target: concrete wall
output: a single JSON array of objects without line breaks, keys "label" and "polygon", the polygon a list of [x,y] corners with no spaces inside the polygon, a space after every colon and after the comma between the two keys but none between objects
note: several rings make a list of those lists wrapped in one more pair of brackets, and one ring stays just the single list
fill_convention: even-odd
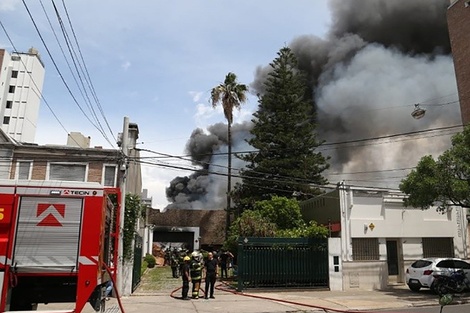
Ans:
[{"label": "concrete wall", "polygon": [[329,286],[330,290],[335,291],[343,291],[343,270],[341,256],[341,238],[328,238],[329,260]]},{"label": "concrete wall", "polygon": [[343,273],[343,291],[356,289],[365,290],[381,290],[387,288],[388,277],[388,273],[386,261],[361,261],[359,262],[350,261],[342,263]]}]

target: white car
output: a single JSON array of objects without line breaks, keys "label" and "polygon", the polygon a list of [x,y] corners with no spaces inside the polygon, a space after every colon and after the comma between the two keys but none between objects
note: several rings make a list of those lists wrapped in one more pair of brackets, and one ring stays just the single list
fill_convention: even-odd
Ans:
[{"label": "white car", "polygon": [[418,291],[422,288],[426,288],[433,289],[434,274],[442,274],[447,275],[459,269],[463,269],[468,275],[470,272],[470,263],[464,260],[457,258],[423,258],[412,263],[406,270],[406,282],[410,290],[414,291]]}]

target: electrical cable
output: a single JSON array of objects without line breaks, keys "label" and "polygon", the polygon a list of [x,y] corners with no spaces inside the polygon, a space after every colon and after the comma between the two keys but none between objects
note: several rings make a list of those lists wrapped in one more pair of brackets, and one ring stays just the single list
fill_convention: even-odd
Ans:
[{"label": "electrical cable", "polygon": [[[32,75],[29,71],[26,71],[28,74],[31,80],[36,88],[32,88],[33,92],[44,101],[44,102],[53,116],[62,128],[68,135],[70,133],[69,132],[65,127],[56,114],[40,90],[35,81]],[[5,33],[7,37],[15,52],[18,53],[16,48],[11,38],[8,33],[0,19],[0,25]],[[26,69],[26,65],[22,59],[21,60],[22,64]],[[76,139],[72,138],[73,141],[79,145],[75,140]]]},{"label": "electrical cable", "polygon": [[[53,64],[69,94],[70,94],[74,102],[78,107],[82,113],[93,126],[101,133],[101,129],[93,123],[93,122],[90,118],[85,112],[82,107],[77,100],[70,87],[66,81],[56,62],[39,29],[30,11],[28,6],[25,1],[26,0],[22,0],[22,2],[32,22],[37,33],[47,52]],[[102,132],[103,138],[107,139],[105,135]]]},{"label": "electrical cable", "polygon": [[109,124],[108,119],[107,119],[102,106],[97,95],[96,90],[92,81],[87,67],[76,35],[73,26],[64,0],[62,0],[63,7],[65,12],[74,38],[83,64],[84,71],[88,80],[86,80],[89,85],[89,87],[97,105],[102,117],[106,124],[112,136],[113,132]]},{"label": "electrical cable", "polygon": [[[85,101],[96,124],[104,138],[112,145],[112,144],[107,136],[95,111],[85,85],[82,77],[81,72],[84,73],[83,67],[78,58],[75,50],[68,34],[66,30],[63,22],[59,12],[55,4],[54,0],[51,0],[55,11],[56,16],[68,50],[72,61],[74,65],[79,80],[85,95]],[[88,87],[91,88],[89,83],[85,76],[85,80],[88,84]]]}]

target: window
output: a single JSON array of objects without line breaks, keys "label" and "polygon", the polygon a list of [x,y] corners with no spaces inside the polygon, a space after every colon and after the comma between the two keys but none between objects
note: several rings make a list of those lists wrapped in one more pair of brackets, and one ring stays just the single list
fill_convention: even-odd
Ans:
[{"label": "window", "polygon": [[8,100],[6,103],[6,107],[7,109],[11,109],[12,107],[13,101]]},{"label": "window", "polygon": [[447,259],[440,261],[437,265],[436,263],[436,267],[442,268],[465,269],[470,269],[470,264],[462,260]]},{"label": "window", "polygon": [[111,187],[116,187],[116,172],[117,168],[116,165],[105,165],[104,170],[104,175],[103,182],[104,186]]},{"label": "window", "polygon": [[9,124],[10,121],[10,117],[4,117],[3,120],[3,124]]},{"label": "window", "polygon": [[9,93],[14,93],[15,91],[15,86],[11,86],[10,84],[9,89]]},{"label": "window", "polygon": [[422,238],[423,253],[423,257],[427,258],[428,257],[454,257],[454,249],[453,238]]},{"label": "window", "polygon": [[29,180],[30,179],[31,169],[32,168],[31,163],[30,161],[18,161],[17,165],[17,169],[16,178],[19,179]]},{"label": "window", "polygon": [[84,164],[78,164],[56,163],[50,163],[49,168],[49,180],[70,181],[86,181],[86,176],[87,166]]},{"label": "window", "polygon": [[18,71],[17,70],[13,70],[11,76],[13,78],[17,78],[18,76]]},{"label": "window", "polygon": [[353,260],[379,260],[379,246],[377,238],[352,238],[352,244]]},{"label": "window", "polygon": [[422,268],[430,266],[432,263],[432,261],[424,260],[418,260],[411,264],[411,267],[416,268]]}]

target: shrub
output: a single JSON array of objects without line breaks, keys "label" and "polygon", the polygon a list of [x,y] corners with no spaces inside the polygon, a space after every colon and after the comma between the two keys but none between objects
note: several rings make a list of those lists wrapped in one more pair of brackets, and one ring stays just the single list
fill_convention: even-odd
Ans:
[{"label": "shrub", "polygon": [[155,257],[152,255],[147,253],[144,259],[144,260],[147,264],[148,269],[149,268],[151,268],[155,267],[156,263]]}]

